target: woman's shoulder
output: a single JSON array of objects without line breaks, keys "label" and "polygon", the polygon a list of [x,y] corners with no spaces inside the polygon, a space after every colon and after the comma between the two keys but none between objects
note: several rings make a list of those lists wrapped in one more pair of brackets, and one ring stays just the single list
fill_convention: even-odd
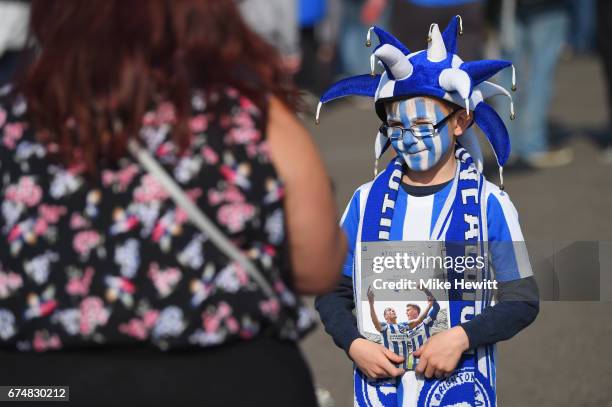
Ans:
[{"label": "woman's shoulder", "polygon": [[266,118],[267,100],[256,101],[248,94],[235,87],[229,86],[218,86],[207,89],[197,88],[191,90],[191,105],[192,115],[195,116],[202,114],[206,114],[210,117],[218,117],[222,127],[230,127],[238,125],[251,125],[262,124]]},{"label": "woman's shoulder", "polygon": [[164,164],[193,168],[200,161],[213,166],[218,165],[235,169],[242,163],[248,162],[252,165],[269,162],[265,140],[264,111],[250,98],[236,88],[219,86],[211,89],[196,88],[190,89],[188,112],[185,123],[191,136],[191,141],[186,150],[182,151],[171,136],[173,129],[179,122],[179,109],[168,98],[158,97],[149,106],[143,116],[140,137],[152,153]]}]

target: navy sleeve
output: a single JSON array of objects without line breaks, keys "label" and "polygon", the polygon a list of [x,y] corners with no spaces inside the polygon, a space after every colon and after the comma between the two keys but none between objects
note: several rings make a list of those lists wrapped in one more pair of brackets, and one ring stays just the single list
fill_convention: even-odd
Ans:
[{"label": "navy sleeve", "polygon": [[497,298],[499,302],[492,306],[485,308],[482,313],[465,323],[461,324],[469,339],[469,345],[470,349],[491,344],[511,338],[534,321],[539,311],[538,288],[533,276],[505,282],[498,282]]},{"label": "navy sleeve", "polygon": [[317,297],[315,301],[315,307],[319,313],[326,332],[331,336],[335,344],[344,350],[347,354],[351,344],[356,339],[362,337],[358,331],[356,318],[353,312],[354,306],[355,308],[352,277],[342,276],[338,286],[330,293]]}]

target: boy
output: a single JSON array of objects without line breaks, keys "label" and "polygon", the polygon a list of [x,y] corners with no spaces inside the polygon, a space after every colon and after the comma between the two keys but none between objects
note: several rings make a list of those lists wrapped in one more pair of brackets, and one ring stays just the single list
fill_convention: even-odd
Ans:
[{"label": "boy", "polygon": [[[342,225],[348,237],[350,250],[345,263],[343,280],[334,292],[317,298],[316,305],[326,329],[337,345],[344,349],[355,364],[355,406],[427,406],[456,404],[492,406],[496,404],[494,343],[510,338],[533,321],[538,313],[537,289],[526,252],[511,243],[523,240],[516,212],[506,193],[483,178],[478,165],[467,150],[478,152],[474,136],[466,131],[474,123],[478,125],[491,143],[501,170],[509,154],[509,137],[500,118],[483,100],[498,94],[510,96],[505,90],[484,80],[511,64],[504,61],[478,61],[465,63],[455,54],[457,33],[461,33],[461,21],[458,15],[441,35],[436,24],[431,25],[427,49],[413,54],[395,38],[377,27],[372,28],[381,42],[373,53],[372,74],[376,57],[385,69],[382,75],[363,75],[338,82],[322,96],[317,117],[322,103],[347,95],[374,96],[376,112],[383,121],[375,142],[375,153],[377,161],[390,145],[397,155],[376,179],[357,188],[342,218]],[[404,362],[404,357],[361,337],[353,311],[359,293],[352,288],[357,269],[355,258],[360,242],[385,241],[443,241],[451,256],[471,256],[488,244],[498,285],[497,302],[493,307],[489,291],[479,293],[449,290],[449,329],[432,336],[411,355],[419,359],[414,373],[395,366]],[[453,268],[447,270],[449,280],[468,278]],[[491,270],[484,268],[483,273],[487,278]],[[461,242],[459,249],[451,242]],[[389,378],[397,378],[390,386]]]}]

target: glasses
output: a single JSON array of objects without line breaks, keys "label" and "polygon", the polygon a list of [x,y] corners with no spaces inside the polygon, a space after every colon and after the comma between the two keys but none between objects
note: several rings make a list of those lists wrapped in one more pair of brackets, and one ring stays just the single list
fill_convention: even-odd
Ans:
[{"label": "glasses", "polygon": [[404,137],[405,132],[410,132],[415,139],[420,140],[431,137],[438,134],[437,133],[448,121],[451,117],[461,109],[456,109],[436,124],[430,123],[415,124],[408,128],[404,128],[400,126],[390,126],[383,123],[378,130],[392,141],[396,141]]}]

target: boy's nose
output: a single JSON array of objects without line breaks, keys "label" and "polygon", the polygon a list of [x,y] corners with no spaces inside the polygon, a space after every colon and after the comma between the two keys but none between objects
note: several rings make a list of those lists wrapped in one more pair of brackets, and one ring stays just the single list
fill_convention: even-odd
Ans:
[{"label": "boy's nose", "polygon": [[405,131],[402,138],[402,143],[405,150],[409,150],[411,147],[415,146],[418,142],[418,141],[413,135],[411,132]]},{"label": "boy's nose", "polygon": [[416,139],[411,133],[406,134],[408,135],[404,135],[403,144],[403,151],[407,152],[408,153],[414,153],[419,151],[423,149],[424,147],[424,142],[421,140]]}]

